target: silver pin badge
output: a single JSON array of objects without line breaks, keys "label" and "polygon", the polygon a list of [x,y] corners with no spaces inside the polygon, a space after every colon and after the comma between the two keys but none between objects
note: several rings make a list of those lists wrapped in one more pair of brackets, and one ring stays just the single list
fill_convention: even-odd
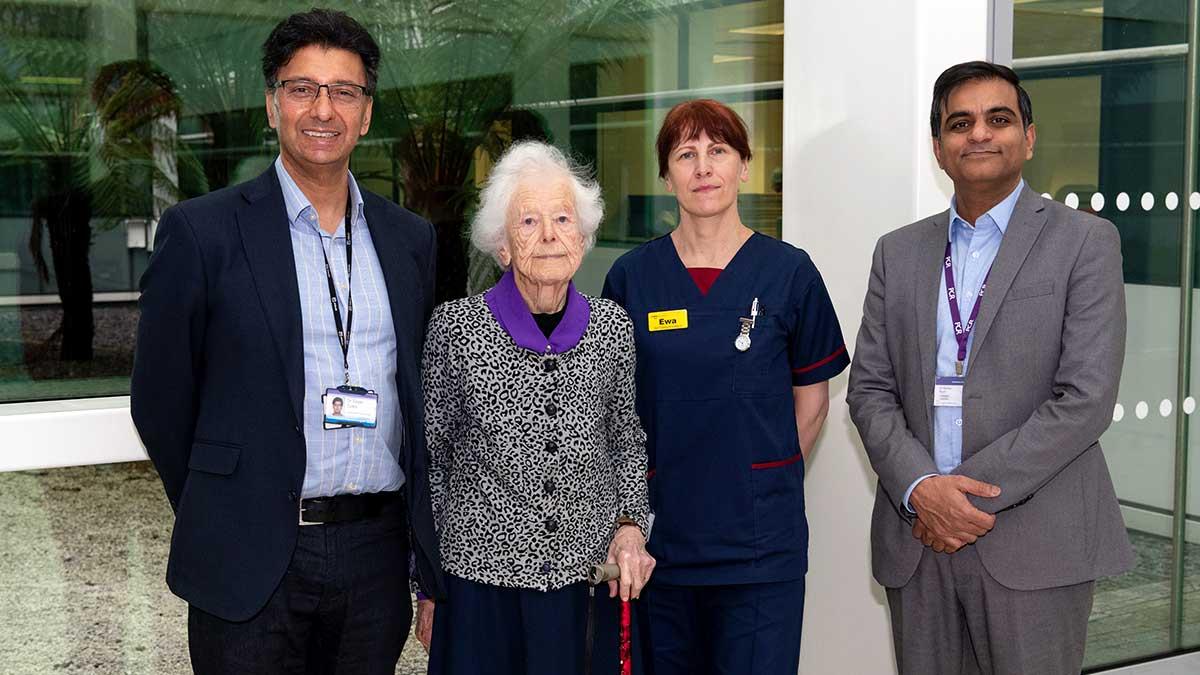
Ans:
[{"label": "silver pin badge", "polygon": [[743,317],[739,319],[741,325],[739,333],[735,340],[734,345],[739,352],[746,352],[750,348],[752,343],[750,335],[750,331],[755,327],[757,317],[759,313],[759,303],[758,298],[754,298],[750,312],[750,318]]}]

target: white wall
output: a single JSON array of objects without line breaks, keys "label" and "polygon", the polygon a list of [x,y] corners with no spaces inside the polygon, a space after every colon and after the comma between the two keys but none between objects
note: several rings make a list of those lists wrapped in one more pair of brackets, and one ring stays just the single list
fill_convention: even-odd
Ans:
[{"label": "white wall", "polygon": [[[912,0],[906,3],[871,0],[814,1],[788,1],[785,12],[784,195],[784,238],[810,252],[829,287],[847,341],[852,345],[857,332],[874,243],[882,234],[947,206],[951,190],[931,158],[928,114],[932,83],[944,68],[957,62],[985,57],[988,41],[988,3],[984,0]],[[806,486],[811,542],[801,673],[894,673],[889,623],[883,591],[871,578],[869,566],[869,521],[875,481],[845,407],[846,374],[833,380],[830,416],[809,468]]]}]

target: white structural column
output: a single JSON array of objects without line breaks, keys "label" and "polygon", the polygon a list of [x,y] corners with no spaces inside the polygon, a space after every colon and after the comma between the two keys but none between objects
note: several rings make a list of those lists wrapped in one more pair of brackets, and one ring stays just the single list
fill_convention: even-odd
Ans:
[{"label": "white structural column", "polygon": [[[987,57],[990,3],[985,0],[913,0],[906,2],[793,0],[785,5],[784,238],[809,252],[822,273],[836,307],[847,343],[853,351],[875,241],[884,233],[946,207],[952,190],[932,159],[928,118],[933,79],[950,64]],[[807,512],[811,530],[810,553],[801,673],[887,673],[895,671],[885,594],[870,574],[869,524],[875,481],[845,404],[847,377],[845,373],[831,382],[831,408],[814,457],[809,460],[806,484]]]}]

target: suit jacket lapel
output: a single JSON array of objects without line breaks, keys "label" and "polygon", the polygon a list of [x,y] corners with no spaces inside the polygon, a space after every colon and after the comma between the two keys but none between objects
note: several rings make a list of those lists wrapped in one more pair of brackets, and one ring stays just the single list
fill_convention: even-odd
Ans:
[{"label": "suit jacket lapel", "polygon": [[1046,223],[1046,218],[1042,197],[1027,185],[1022,190],[988,277],[987,286],[979,316],[974,326],[969,362],[974,360],[987,336],[1005,296]]},{"label": "suit jacket lapel", "polygon": [[304,380],[302,319],[295,263],[286,209],[274,166],[246,185],[242,193],[247,202],[237,213],[237,220],[247,261],[268,326],[279,353],[297,423],[301,424]]},{"label": "suit jacket lapel", "polygon": [[920,248],[917,253],[916,282],[916,304],[918,336],[918,347],[926,401],[927,428],[932,435],[932,399],[936,368],[938,303],[944,301],[939,293],[944,257],[945,244],[947,240],[949,211],[931,217],[920,239]]}]

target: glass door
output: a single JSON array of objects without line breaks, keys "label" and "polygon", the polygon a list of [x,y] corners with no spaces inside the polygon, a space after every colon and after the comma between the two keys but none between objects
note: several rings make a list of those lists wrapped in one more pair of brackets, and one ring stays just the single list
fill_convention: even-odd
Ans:
[{"label": "glass door", "polygon": [[1189,147],[1189,100],[1198,94],[1189,79],[1189,0],[1014,0],[1012,31],[1014,64],[1032,98],[1039,140],[1025,176],[1032,187],[1071,207],[1092,212],[1115,223],[1121,234],[1129,328],[1125,364],[1112,424],[1102,442],[1138,561],[1131,573],[1098,582],[1086,658],[1087,667],[1096,668],[1182,650],[1200,642],[1200,474],[1192,466],[1192,495],[1186,499],[1186,461],[1196,403],[1179,381],[1189,373],[1192,352],[1190,288],[1195,287],[1195,237],[1185,236],[1200,210],[1200,196],[1187,168],[1196,162],[1196,147]]}]

